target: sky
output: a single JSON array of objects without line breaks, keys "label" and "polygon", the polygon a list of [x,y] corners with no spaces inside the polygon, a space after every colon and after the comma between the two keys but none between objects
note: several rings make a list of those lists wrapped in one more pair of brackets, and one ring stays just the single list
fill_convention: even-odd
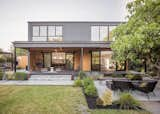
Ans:
[{"label": "sky", "polygon": [[126,9],[126,4],[129,0],[0,0],[0,48],[1,48],[5,51],[9,51],[13,41],[27,41],[28,37],[28,27],[27,22],[30,21],[125,21],[127,12]]}]

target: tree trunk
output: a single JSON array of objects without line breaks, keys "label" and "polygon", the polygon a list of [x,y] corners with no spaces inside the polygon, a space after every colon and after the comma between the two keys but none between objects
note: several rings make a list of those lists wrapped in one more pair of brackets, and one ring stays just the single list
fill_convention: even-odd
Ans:
[{"label": "tree trunk", "polygon": [[128,71],[128,60],[126,60],[125,64],[126,62],[126,64],[125,68],[127,73]]}]

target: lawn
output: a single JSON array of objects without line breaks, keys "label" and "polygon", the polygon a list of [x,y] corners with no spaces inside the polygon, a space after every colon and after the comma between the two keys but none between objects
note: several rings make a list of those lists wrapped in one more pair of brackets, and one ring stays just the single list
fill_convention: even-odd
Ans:
[{"label": "lawn", "polygon": [[68,86],[0,86],[0,114],[79,114],[84,113],[103,114],[107,114],[105,113],[112,114],[146,114],[146,112],[127,111],[117,110],[92,110],[88,109],[84,96],[82,92],[81,88],[74,87]]}]

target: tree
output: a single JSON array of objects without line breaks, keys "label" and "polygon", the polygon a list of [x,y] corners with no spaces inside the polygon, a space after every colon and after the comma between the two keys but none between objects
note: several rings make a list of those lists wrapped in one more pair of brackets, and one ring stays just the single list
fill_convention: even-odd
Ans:
[{"label": "tree", "polygon": [[137,63],[145,62],[148,66],[148,70],[151,69],[153,70],[155,68],[160,70],[160,0],[136,0],[127,4],[127,8],[129,13],[127,17],[129,21],[125,23],[120,25],[114,30],[113,35],[115,37],[116,41],[111,44],[111,47],[114,53],[114,59],[117,61],[122,61],[126,60],[131,61]]},{"label": "tree", "polygon": [[[26,49],[18,48],[16,48],[16,55],[19,56],[24,56],[28,54],[26,53],[28,53]],[[10,49],[10,50],[13,54],[14,52],[14,48],[11,44]]]}]

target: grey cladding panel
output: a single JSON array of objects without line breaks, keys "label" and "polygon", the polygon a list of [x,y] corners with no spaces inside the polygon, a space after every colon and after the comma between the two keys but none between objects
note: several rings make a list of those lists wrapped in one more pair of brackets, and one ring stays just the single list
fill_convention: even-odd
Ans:
[{"label": "grey cladding panel", "polygon": [[63,26],[63,41],[91,41],[91,26],[96,25],[116,25],[120,23],[123,23],[121,22],[29,22],[28,25],[29,23],[28,28],[28,40],[31,41],[32,39],[32,26],[36,25],[40,26],[41,25],[59,25]]}]

